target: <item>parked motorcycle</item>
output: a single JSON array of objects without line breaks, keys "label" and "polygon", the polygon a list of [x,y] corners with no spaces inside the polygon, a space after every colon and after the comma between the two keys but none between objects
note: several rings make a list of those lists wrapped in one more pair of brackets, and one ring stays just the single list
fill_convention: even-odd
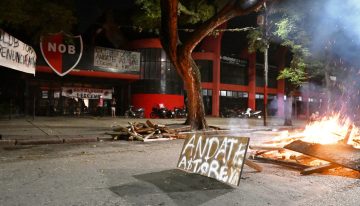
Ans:
[{"label": "parked motorcycle", "polygon": [[236,109],[224,108],[224,109],[221,113],[221,117],[230,118],[243,117],[244,111],[243,113],[240,109]]},{"label": "parked motorcycle", "polygon": [[174,110],[174,114],[175,118],[186,118],[187,116],[187,112],[186,108],[181,108],[175,107]]},{"label": "parked motorcycle", "polygon": [[262,118],[261,113],[261,111],[259,110],[255,111],[250,108],[247,108],[245,112],[243,113],[242,117],[249,118]]},{"label": "parked motorcycle", "polygon": [[126,110],[124,115],[126,119],[127,118],[144,118],[144,108],[134,108],[134,106],[130,105],[128,110]]},{"label": "parked motorcycle", "polygon": [[153,118],[174,118],[175,116],[175,115],[174,111],[167,109],[164,105],[160,104],[152,108],[152,112],[150,113],[150,117]]}]

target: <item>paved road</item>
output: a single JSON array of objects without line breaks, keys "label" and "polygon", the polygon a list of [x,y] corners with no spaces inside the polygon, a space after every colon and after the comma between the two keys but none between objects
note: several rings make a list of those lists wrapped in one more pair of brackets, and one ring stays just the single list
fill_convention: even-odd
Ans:
[{"label": "paved road", "polygon": [[[174,169],[184,140],[172,140],[174,141],[145,143],[124,141],[110,142],[99,142],[79,144],[9,146],[0,148],[0,205],[132,205],[178,205],[182,206],[203,205],[302,205],[358,205],[360,188],[360,179],[340,176],[320,175],[301,176],[298,171],[290,170],[276,165],[260,163],[264,170],[260,174],[245,166],[239,187],[232,187],[198,175],[193,175]],[[0,127],[3,134],[11,135],[21,134],[13,128],[23,121],[23,133],[39,132],[39,136],[51,131],[63,134],[102,134],[110,128],[111,124],[125,123],[129,120],[107,118],[103,119],[82,118],[78,119],[60,118],[53,119],[43,118],[31,123],[25,120],[11,121],[0,121]],[[252,141],[262,141],[273,137],[276,132],[268,131],[250,130],[256,128],[263,128],[260,121],[250,121],[248,127],[243,120],[218,119],[214,118],[208,123],[219,126],[228,126],[229,122],[235,123],[230,126],[239,129],[243,129],[244,136],[250,136]],[[277,122],[273,121],[270,127],[278,127]],[[30,123],[40,128],[28,126]],[[183,120],[170,120],[176,123]]]},{"label": "paved road", "polygon": [[[176,169],[176,163],[184,140],[172,140],[174,141],[145,143],[123,141],[74,144],[0,146],[0,205],[111,205],[219,205],[260,205],[357,205],[359,201],[360,179],[339,176],[319,175],[301,176],[298,171],[290,170],[276,165],[260,163],[264,170],[260,174],[245,166],[239,187],[232,187],[202,176],[189,174]],[[34,121],[24,119],[6,120],[0,120],[0,130],[4,137],[21,135],[26,136],[52,136],[48,134],[65,135],[102,135],[115,124],[126,124],[128,120],[105,118],[100,119],[92,118],[39,118]],[[269,127],[262,127],[262,122],[257,120],[249,120],[209,118],[208,122],[213,125],[235,129],[243,135],[251,137],[251,142],[260,142],[273,137],[277,132],[268,129],[281,127],[281,120],[272,120]],[[156,120],[160,123],[180,123],[184,120]]]},{"label": "paved road", "polygon": [[245,166],[239,187],[232,187],[198,175],[192,175],[175,169],[176,164],[183,141],[178,139],[173,141],[146,143],[121,141],[115,142],[100,142],[84,144],[72,144],[5,147],[0,150],[0,205],[134,205],[178,205],[182,206],[195,205],[302,205],[357,205],[359,200],[360,184],[359,179],[322,175],[300,176],[298,171],[289,170],[275,165],[259,163],[265,168],[263,172],[257,173]]}]

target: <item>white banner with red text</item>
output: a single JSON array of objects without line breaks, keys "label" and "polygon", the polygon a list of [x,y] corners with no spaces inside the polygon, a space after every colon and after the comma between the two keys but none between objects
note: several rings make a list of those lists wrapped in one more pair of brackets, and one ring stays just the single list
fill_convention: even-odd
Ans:
[{"label": "white banner with red text", "polygon": [[62,87],[62,96],[68,97],[71,98],[93,99],[99,99],[101,95],[103,99],[112,99],[112,89],[101,89],[93,88],[73,87]]}]

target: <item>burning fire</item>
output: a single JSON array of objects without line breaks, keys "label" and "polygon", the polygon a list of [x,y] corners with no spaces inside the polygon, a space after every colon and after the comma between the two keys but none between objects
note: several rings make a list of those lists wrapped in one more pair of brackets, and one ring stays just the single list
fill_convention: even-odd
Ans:
[{"label": "burning fire", "polygon": [[[274,145],[283,146],[295,140],[300,140],[311,143],[328,144],[335,144],[341,142],[360,148],[360,139],[355,139],[360,137],[359,128],[354,126],[352,122],[348,118],[344,118],[339,114],[334,114],[336,115],[322,117],[322,118],[316,121],[311,122],[307,125],[303,131],[294,132],[290,133],[286,131],[274,139],[271,143]],[[346,142],[343,141],[347,135],[348,138]]]},{"label": "burning fire", "polygon": [[318,121],[313,122],[307,125],[302,133],[303,137],[301,140],[306,142],[324,144],[335,144],[342,141],[348,134],[349,137],[345,144],[352,144],[352,137],[359,132],[359,129],[353,125],[353,123],[347,118],[341,118],[340,113],[332,116],[322,118]]},{"label": "burning fire", "polygon": [[284,131],[272,140],[261,145],[254,145],[250,146],[251,151],[254,152],[255,156],[271,159],[284,160],[287,162],[295,162],[303,165],[312,166],[317,166],[327,164],[329,164],[329,162],[319,159],[300,153],[285,149],[283,148],[287,145],[297,140],[310,143],[315,143],[324,145],[329,144],[346,144],[354,147],[360,149],[360,134],[359,128],[355,126],[353,122],[351,122],[349,118],[345,118],[339,114],[334,114],[336,115],[327,116],[320,118],[307,124],[304,130],[300,131]]}]

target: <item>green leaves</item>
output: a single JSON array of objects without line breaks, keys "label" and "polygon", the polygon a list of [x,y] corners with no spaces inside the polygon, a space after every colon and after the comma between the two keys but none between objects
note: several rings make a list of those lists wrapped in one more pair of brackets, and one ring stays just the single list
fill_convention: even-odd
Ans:
[{"label": "green leaves", "polygon": [[132,17],[133,24],[138,31],[141,32],[145,30],[152,33],[154,31],[158,31],[159,27],[160,29],[161,13],[160,4],[160,0],[136,0],[135,3],[136,5],[140,6],[140,9],[136,11],[134,15]]},{"label": "green leaves", "polygon": [[181,16],[181,23],[186,25],[187,24],[194,24],[204,22],[215,14],[215,9],[214,5],[210,4],[209,3],[208,5],[206,1],[190,1],[187,5],[183,4],[180,1],[179,6],[179,13]]},{"label": "green leaves", "polygon": [[[249,43],[249,50],[252,51],[258,50],[263,52],[266,47],[267,42],[279,44],[290,49],[292,55],[292,59],[290,65],[279,73],[278,79],[286,79],[295,86],[298,86],[308,79],[307,69],[308,66],[307,61],[310,55],[309,48],[309,42],[308,35],[306,34],[303,20],[304,20],[305,11],[296,9],[298,8],[293,6],[290,7],[286,4],[273,3],[263,11],[268,20],[264,27],[260,27],[259,29],[251,31],[248,35]],[[298,1],[296,2],[300,3],[302,2]]]},{"label": "green leaves", "polygon": [[260,28],[255,28],[257,29],[252,30],[247,34],[249,49],[250,52],[254,52],[257,50],[262,51],[263,53],[266,48],[266,42],[264,41],[262,32]]},{"label": "green leaves", "polygon": [[[179,1],[178,9],[179,24],[183,26],[189,26],[195,24],[204,22],[214,15],[217,7],[217,3],[208,3],[208,1],[198,0],[199,1],[189,0]],[[136,0],[135,4],[139,6],[139,10],[132,16],[132,20],[135,27],[149,32],[158,31],[160,27],[161,10],[160,9],[160,0]]]},{"label": "green leaves", "polygon": [[32,0],[31,2],[23,0],[0,0],[0,27],[3,26],[6,28],[23,31],[27,36],[32,37],[34,41],[38,41],[40,36],[45,33],[52,33],[62,31],[70,32],[76,22],[76,18],[75,18],[73,9],[72,1],[67,0],[61,1],[56,1]]},{"label": "green leaves", "polygon": [[293,85],[298,86],[308,79],[307,76],[307,74],[305,70],[307,65],[302,57],[294,55],[290,65],[290,67],[287,67],[283,69],[280,73],[278,77],[278,79],[288,79]]},{"label": "green leaves", "polygon": [[272,33],[275,35],[281,38],[282,39],[287,39],[289,36],[290,32],[294,30],[294,23],[288,18],[284,18],[282,19],[281,19],[277,22],[275,22],[276,30]]}]

